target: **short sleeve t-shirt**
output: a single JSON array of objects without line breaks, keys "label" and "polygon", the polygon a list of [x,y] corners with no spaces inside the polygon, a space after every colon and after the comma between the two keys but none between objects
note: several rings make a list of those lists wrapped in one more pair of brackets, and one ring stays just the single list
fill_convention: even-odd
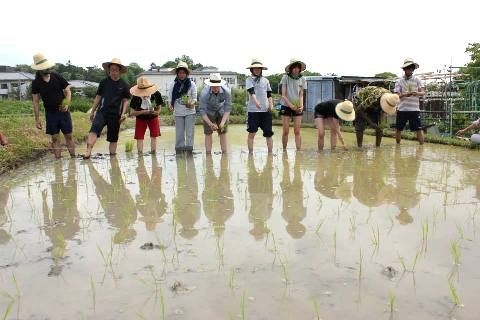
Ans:
[{"label": "short sleeve t-shirt", "polygon": [[[395,86],[394,92],[401,94],[411,92],[418,92],[423,86],[421,82],[417,77],[412,76],[408,79],[403,77],[396,81]],[[411,96],[409,97],[402,97],[397,107],[397,111],[420,111],[420,101],[418,96]]]},{"label": "short sleeve t-shirt", "polygon": [[96,94],[102,97],[99,110],[106,114],[120,114],[122,105],[122,99],[130,99],[130,95],[129,88],[128,84],[122,79],[115,81],[108,77],[100,82],[98,89]]},{"label": "short sleeve t-shirt", "polygon": [[261,108],[257,109],[255,102],[250,94],[247,106],[247,112],[267,112],[269,107],[268,97],[267,96],[267,92],[272,92],[270,85],[269,80],[263,76],[259,77],[255,77],[249,76],[246,80],[246,89],[248,90],[252,88],[254,89],[257,100],[260,102]]},{"label": "short sleeve t-shirt", "polygon": [[[164,104],[163,98],[162,97],[159,91],[157,91],[149,97],[152,104],[158,107]],[[130,103],[130,108],[135,109],[133,110],[139,111],[143,110],[142,107],[142,98],[137,96],[133,96]],[[149,120],[153,119],[158,116],[154,115],[139,115],[135,117],[138,119],[145,120]]]},{"label": "short sleeve t-shirt", "polygon": [[[307,88],[307,84],[306,80],[303,76],[298,79],[294,79],[285,74],[282,78],[280,82],[281,85],[286,85],[286,95],[290,102],[298,101],[300,98],[300,90],[303,88],[305,91]],[[282,105],[287,105],[285,101],[282,99],[281,101]]]},{"label": "short sleeve t-shirt", "polygon": [[64,89],[65,89],[70,85],[60,74],[52,72],[50,75],[50,80],[47,82],[44,81],[42,77],[37,77],[32,83],[32,94],[39,94],[43,102],[45,111],[47,113],[53,113],[60,112],[60,107],[62,106],[62,102],[65,97]]},{"label": "short sleeve t-shirt", "polygon": [[339,99],[336,99],[332,100],[328,100],[320,103],[315,106],[315,114],[321,115],[325,117],[325,118],[329,118],[334,117],[332,118],[340,119],[339,118],[335,111],[337,104],[343,102],[344,100]]}]

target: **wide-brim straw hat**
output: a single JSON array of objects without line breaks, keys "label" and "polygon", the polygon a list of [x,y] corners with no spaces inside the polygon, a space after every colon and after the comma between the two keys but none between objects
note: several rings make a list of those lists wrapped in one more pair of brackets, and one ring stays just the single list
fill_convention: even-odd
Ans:
[{"label": "wide-brim straw hat", "polygon": [[133,86],[130,90],[130,92],[132,95],[141,97],[150,96],[155,92],[157,91],[157,87],[153,84],[148,81],[149,80],[142,76],[137,79],[137,85]]},{"label": "wide-brim straw hat", "polygon": [[403,69],[409,66],[414,65],[416,70],[417,69],[419,68],[419,64],[415,62],[414,61],[414,60],[410,58],[406,58],[408,59],[405,59],[403,64],[401,68],[402,69]]},{"label": "wide-brim straw hat", "polygon": [[223,86],[226,82],[226,81],[222,79],[220,73],[212,73],[208,76],[210,77],[204,81],[205,85],[211,86],[212,87]]},{"label": "wide-brim straw hat", "polygon": [[119,66],[120,68],[120,73],[124,74],[125,73],[127,72],[127,68],[126,66],[122,64],[121,60],[118,58],[113,58],[111,61],[102,63],[102,67],[108,74],[110,65],[114,64]]},{"label": "wide-brim straw hat", "polygon": [[380,105],[383,111],[388,114],[391,115],[395,115],[397,110],[397,106],[400,101],[399,95],[390,93],[385,93],[381,96],[380,101]]},{"label": "wide-brim straw hat", "polygon": [[171,73],[176,74],[178,69],[185,69],[188,75],[191,73],[189,72],[191,72],[187,63],[183,61],[179,61],[176,67],[172,69]]},{"label": "wide-brim straw hat", "polygon": [[306,70],[306,64],[303,62],[297,59],[291,59],[289,64],[285,67],[285,72],[289,73],[290,71],[291,66],[298,63],[299,64],[301,65],[301,69],[300,72],[302,72]]},{"label": "wide-brim straw hat", "polygon": [[37,71],[49,69],[56,65],[55,64],[55,63],[49,60],[41,53],[38,53],[33,56],[33,60],[34,62],[31,66],[32,69]]},{"label": "wide-brim straw hat", "polygon": [[352,101],[345,100],[345,101],[338,103],[335,108],[335,111],[339,118],[345,121],[353,121],[355,118],[355,112]]},{"label": "wide-brim straw hat", "polygon": [[263,70],[268,70],[268,68],[262,64],[263,63],[258,60],[260,59],[252,59],[251,65],[245,69],[260,68]]}]

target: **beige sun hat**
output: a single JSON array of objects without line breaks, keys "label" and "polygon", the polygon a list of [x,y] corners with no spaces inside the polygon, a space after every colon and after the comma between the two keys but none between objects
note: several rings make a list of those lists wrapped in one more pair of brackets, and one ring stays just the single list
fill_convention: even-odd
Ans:
[{"label": "beige sun hat", "polygon": [[50,61],[41,53],[38,53],[33,56],[33,60],[34,62],[31,66],[32,69],[35,70],[45,70],[53,67],[55,64],[54,62]]},{"label": "beige sun hat", "polygon": [[289,64],[285,67],[285,72],[289,73],[290,72],[290,68],[292,65],[297,63],[301,65],[301,69],[300,72],[304,72],[302,71],[306,70],[306,64],[303,62],[297,59],[293,58],[294,59],[291,59]]},{"label": "beige sun hat", "polygon": [[345,121],[353,121],[355,118],[355,112],[352,101],[345,100],[345,101],[338,103],[335,108],[335,111],[339,118],[340,118]]},{"label": "beige sun hat", "polygon": [[127,72],[127,68],[126,66],[122,64],[121,60],[118,58],[113,58],[111,61],[102,63],[102,67],[108,74],[110,65],[114,64],[119,66],[120,68],[120,72],[123,74]]},{"label": "beige sun hat", "polygon": [[400,97],[396,94],[390,93],[385,93],[381,96],[380,101],[380,105],[383,111],[388,114],[391,115],[395,115],[397,110],[397,106],[400,101]]},{"label": "beige sun hat", "polygon": [[212,73],[208,76],[210,77],[204,81],[205,85],[212,86],[210,87],[223,86],[226,82],[226,81],[222,79],[220,73]]},{"label": "beige sun hat", "polygon": [[190,74],[190,70],[188,65],[187,63],[183,61],[179,61],[176,67],[172,69],[171,73],[176,74],[178,69],[180,69],[182,68],[186,70],[188,75]]},{"label": "beige sun hat", "polygon": [[157,91],[157,87],[153,84],[148,81],[149,80],[142,76],[137,79],[137,85],[133,86],[130,90],[130,93],[135,96],[141,97],[150,96],[155,92]]},{"label": "beige sun hat", "polygon": [[245,69],[257,68],[261,68],[263,70],[268,70],[268,68],[264,66],[260,60],[255,58],[253,59],[252,60],[251,65]]},{"label": "beige sun hat", "polygon": [[401,69],[403,69],[411,65],[414,65],[416,70],[417,69],[419,68],[419,64],[415,62],[414,61],[414,60],[410,58],[406,58],[404,61],[403,65],[402,65]]}]

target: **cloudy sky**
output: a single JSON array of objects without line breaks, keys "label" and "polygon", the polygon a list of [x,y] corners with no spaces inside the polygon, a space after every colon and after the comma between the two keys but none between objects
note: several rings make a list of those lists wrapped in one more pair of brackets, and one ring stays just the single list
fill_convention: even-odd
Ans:
[{"label": "cloudy sky", "polygon": [[420,65],[420,72],[435,71],[451,64],[458,66],[470,61],[464,51],[469,42],[480,42],[478,19],[480,2],[463,0],[433,2],[416,0],[391,1],[351,0],[315,1],[309,0],[273,1],[247,0],[201,1],[197,0],[169,1],[111,1],[107,0],[51,1],[16,0],[2,2],[0,53],[0,65],[12,65],[31,62],[33,53],[44,52],[51,60],[64,63],[69,59],[73,64],[84,66],[99,65],[113,57],[120,57],[124,63],[136,62],[146,69],[152,61],[159,64],[185,53],[204,65],[213,65],[223,70],[244,72],[252,58],[258,57],[270,68],[267,74],[281,72],[292,56],[305,61],[309,70],[344,75],[370,75],[386,71],[397,73],[404,58],[412,56]]}]

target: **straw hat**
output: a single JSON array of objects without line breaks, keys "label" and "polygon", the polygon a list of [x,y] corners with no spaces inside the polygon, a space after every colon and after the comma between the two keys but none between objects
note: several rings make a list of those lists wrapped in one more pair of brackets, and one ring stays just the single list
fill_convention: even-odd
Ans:
[{"label": "straw hat", "polygon": [[204,81],[205,84],[212,87],[221,86],[223,86],[226,82],[226,81],[222,79],[220,73],[212,73],[208,76],[210,77]]},{"label": "straw hat", "polygon": [[102,63],[102,67],[108,74],[110,65],[114,64],[119,66],[120,68],[120,72],[123,74],[127,72],[127,67],[120,62],[122,61],[118,58],[113,58],[111,61]]},{"label": "straw hat", "polygon": [[402,67],[400,68],[403,69],[409,66],[414,65],[416,70],[417,69],[419,68],[419,64],[414,62],[413,60],[414,59],[409,58],[405,59]]},{"label": "straw hat", "polygon": [[251,65],[245,69],[257,68],[261,68],[263,70],[268,70],[268,68],[263,65],[259,60],[260,59],[252,59]]},{"label": "straw hat", "polygon": [[53,67],[55,64],[54,62],[50,61],[41,53],[38,53],[33,56],[33,60],[34,62],[31,66],[32,69],[35,70],[45,70]]},{"label": "straw hat", "polygon": [[390,93],[385,93],[381,96],[380,101],[380,105],[383,111],[388,114],[391,115],[397,114],[396,113],[397,106],[400,101],[399,95]]},{"label": "straw hat", "polygon": [[133,86],[130,90],[130,92],[132,95],[141,97],[150,96],[155,92],[157,91],[157,89],[155,85],[150,83],[145,77],[142,76],[137,79],[137,85]]},{"label": "straw hat", "polygon": [[188,65],[187,63],[183,61],[179,61],[176,67],[172,69],[171,73],[176,74],[178,69],[185,69],[188,75],[190,74],[190,70]]},{"label": "straw hat", "polygon": [[285,67],[285,72],[289,73],[290,72],[290,68],[292,65],[297,63],[301,65],[301,69],[300,72],[303,72],[306,68],[306,64],[303,62],[297,59],[291,59],[289,64]]},{"label": "straw hat", "polygon": [[336,105],[335,110],[336,113],[339,117],[340,118],[345,121],[353,121],[355,118],[355,112],[352,101],[344,100],[346,101],[341,102]]}]

